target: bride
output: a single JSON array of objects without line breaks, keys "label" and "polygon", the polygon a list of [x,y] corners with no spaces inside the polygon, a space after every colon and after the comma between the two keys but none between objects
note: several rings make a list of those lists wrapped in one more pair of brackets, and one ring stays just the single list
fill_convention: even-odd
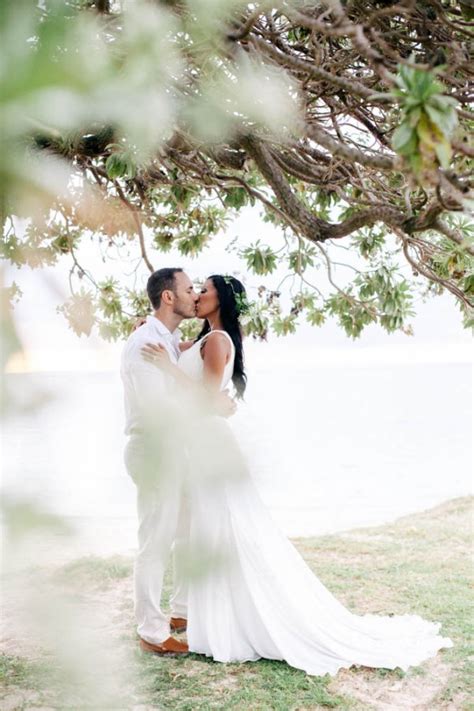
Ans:
[{"label": "bride", "polygon": [[[452,640],[439,635],[440,624],[427,621],[416,615],[389,616],[353,614],[342,605],[319,580],[275,523],[263,504],[249,474],[241,451],[226,420],[206,414],[207,407],[196,413],[187,431],[191,468],[189,495],[191,511],[189,552],[201,562],[202,574],[189,576],[187,634],[189,651],[206,655],[220,662],[252,661],[261,658],[281,660],[312,675],[336,674],[340,668],[355,665],[405,669],[435,655],[440,649],[452,646]],[[211,396],[226,388],[231,379],[239,399],[243,396],[246,384],[239,317],[246,305],[244,286],[234,277],[212,275],[205,283],[199,298],[197,316],[205,320],[202,331],[194,343],[184,348],[177,365],[172,364],[164,347],[149,344],[142,354],[175,378],[187,392],[203,389]]]}]

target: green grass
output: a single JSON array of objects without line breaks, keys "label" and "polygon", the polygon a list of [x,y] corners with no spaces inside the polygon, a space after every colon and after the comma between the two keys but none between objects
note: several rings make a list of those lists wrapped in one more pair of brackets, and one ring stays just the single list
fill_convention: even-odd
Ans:
[{"label": "green grass", "polygon": [[[434,689],[434,697],[426,708],[466,711],[470,708],[472,670],[472,606],[469,602],[471,533],[470,525],[471,503],[470,499],[458,499],[424,513],[406,517],[392,524],[374,528],[360,529],[336,535],[296,541],[297,546],[322,581],[344,604],[357,613],[414,613],[442,623],[442,635],[453,638],[454,648],[441,651],[434,662],[442,665],[446,679]],[[359,668],[342,671],[335,677],[311,677],[280,662],[262,660],[256,663],[221,665],[195,654],[185,658],[168,659],[140,653],[137,647],[130,601],[132,562],[127,558],[115,557],[106,559],[90,558],[80,559],[54,572],[53,579],[71,590],[79,590],[87,598],[88,590],[105,597],[124,585],[119,610],[125,621],[118,642],[131,651],[130,670],[133,680],[120,708],[129,709],[141,704],[149,708],[180,711],[234,710],[271,711],[298,711],[335,708],[365,710],[378,708],[372,702],[372,694],[385,687],[399,685],[410,690],[433,683],[433,668],[426,664],[408,671]],[[14,690],[36,689],[43,704],[58,708],[64,697],[51,676],[48,682],[47,664],[4,655],[0,667],[4,685],[3,699]],[[359,690],[362,681],[367,694],[364,699]],[[170,579],[167,575],[165,595],[169,594]],[[80,708],[77,690],[75,708]]]},{"label": "green grass", "polygon": [[40,664],[29,661],[23,658],[10,655],[2,654],[0,657],[0,681],[4,687],[9,687],[26,688],[30,687],[36,678],[42,678],[45,670]]},{"label": "green grass", "polygon": [[[353,610],[400,614],[411,612],[442,623],[442,634],[453,639],[454,647],[442,652],[443,659],[453,668],[449,682],[439,697],[438,703],[453,702],[458,695],[472,696],[472,682],[474,675],[472,666],[474,607],[471,593],[473,579],[470,555],[472,548],[472,504],[469,498],[455,500],[428,512],[404,518],[393,524],[374,529],[359,530],[336,536],[305,540],[302,544],[302,551],[323,582]],[[353,589],[347,592],[348,577]],[[467,702],[458,708],[471,708]]]},{"label": "green grass", "polygon": [[[42,706],[44,702],[50,701],[52,696],[57,701],[61,699],[63,690],[63,680],[57,668],[54,667],[52,659],[30,660],[16,655],[0,654],[0,683],[2,691],[0,699],[11,698],[12,693],[18,700],[14,707],[15,711],[22,711],[35,706]],[[4,708],[0,700],[0,708]]]},{"label": "green grass", "polygon": [[133,564],[131,560],[123,556],[116,555],[108,558],[99,558],[95,556],[87,556],[71,562],[63,566],[56,572],[55,576],[59,582],[73,582],[82,587],[92,584],[98,585],[109,584],[113,581],[128,577],[132,574]]},{"label": "green grass", "polygon": [[138,660],[143,698],[157,705],[162,704],[164,708],[179,711],[206,711],[210,709],[273,709],[280,711],[296,708],[347,709],[352,707],[350,700],[328,690],[330,677],[311,677],[280,662],[265,660],[254,663],[217,665],[196,655],[171,661],[153,657]]}]

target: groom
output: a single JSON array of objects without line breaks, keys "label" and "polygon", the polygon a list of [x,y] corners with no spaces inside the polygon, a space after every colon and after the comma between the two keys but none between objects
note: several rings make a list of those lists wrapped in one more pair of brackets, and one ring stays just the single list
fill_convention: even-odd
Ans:
[{"label": "groom", "polygon": [[[188,275],[180,268],[164,268],[152,273],[147,284],[147,292],[153,311],[144,324],[130,335],[122,355],[121,374],[124,386],[127,445],[125,451],[125,460],[127,471],[137,485],[138,531],[138,552],[134,570],[135,593],[135,612],[141,649],[159,654],[186,654],[188,649],[187,645],[171,636],[170,632],[186,630],[187,590],[185,574],[180,565],[188,538],[189,519],[184,483],[188,463],[180,432],[183,425],[183,413],[179,408],[172,378],[142,356],[141,348],[149,342],[163,345],[174,363],[178,362],[180,334],[178,327],[183,319],[195,317],[199,298]],[[173,595],[170,602],[172,619],[167,618],[161,610],[161,596],[164,573],[171,550],[174,554]],[[217,414],[227,417],[235,411],[235,402],[223,392],[215,405]]]}]

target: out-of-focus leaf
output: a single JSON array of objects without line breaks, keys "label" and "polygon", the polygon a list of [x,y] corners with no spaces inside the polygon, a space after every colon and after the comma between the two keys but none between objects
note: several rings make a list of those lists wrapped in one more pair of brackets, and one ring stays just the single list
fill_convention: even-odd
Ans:
[{"label": "out-of-focus leaf", "polygon": [[404,121],[396,130],[393,135],[392,142],[393,149],[403,155],[407,154],[411,150],[410,146],[416,145],[417,140],[416,133],[411,125],[409,121]]},{"label": "out-of-focus leaf", "polygon": [[441,166],[446,169],[449,168],[451,160],[452,154],[452,149],[450,144],[448,140],[443,139],[439,139],[434,148],[435,152]]},{"label": "out-of-focus leaf", "polygon": [[70,326],[78,336],[84,335],[89,336],[95,321],[95,308],[93,296],[91,292],[87,292],[85,289],[81,289],[78,293],[74,295],[62,306],[58,308],[58,311],[64,314]]}]

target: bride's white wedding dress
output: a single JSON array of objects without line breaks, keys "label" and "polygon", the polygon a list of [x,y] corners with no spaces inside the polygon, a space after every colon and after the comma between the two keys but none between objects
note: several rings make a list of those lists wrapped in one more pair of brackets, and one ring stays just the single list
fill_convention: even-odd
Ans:
[{"label": "bride's white wedding dress", "polygon": [[[281,660],[312,675],[336,674],[339,668],[354,665],[406,669],[433,656],[442,648],[452,647],[452,640],[439,636],[440,624],[427,621],[417,615],[387,616],[368,614],[360,616],[349,612],[322,584],[287,538],[283,535],[265,507],[250,477],[242,454],[227,421],[222,418],[204,416],[195,419],[190,440],[191,461],[190,502],[191,529],[190,534],[191,549],[202,567],[202,576],[191,578],[188,605],[188,642],[190,651],[207,655],[220,662],[248,661],[263,658]],[[199,341],[181,355],[179,366],[187,375],[199,381],[204,375]],[[227,386],[233,371],[234,349],[232,344],[232,356],[223,374],[222,389]]]}]

